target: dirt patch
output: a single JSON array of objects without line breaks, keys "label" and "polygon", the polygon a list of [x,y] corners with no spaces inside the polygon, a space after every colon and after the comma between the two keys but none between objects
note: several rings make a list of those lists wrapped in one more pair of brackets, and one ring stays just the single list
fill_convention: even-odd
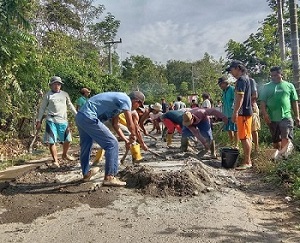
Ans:
[{"label": "dirt patch", "polygon": [[129,166],[120,172],[121,179],[126,180],[128,188],[136,188],[139,192],[153,196],[157,197],[176,196],[194,196],[200,193],[208,192],[215,186],[213,176],[202,166],[200,161],[200,164],[190,166],[182,171],[156,172],[148,166],[143,166],[139,167]]},{"label": "dirt patch", "polygon": [[24,174],[9,182],[3,182],[1,187],[2,189],[0,197],[0,211],[4,211],[0,215],[0,224],[16,222],[30,223],[35,219],[41,216],[49,215],[57,211],[75,207],[81,204],[88,204],[92,207],[105,207],[110,204],[117,198],[119,190],[118,188],[103,188],[96,190],[91,182],[83,183],[79,180],[66,183],[60,183],[57,179],[57,175],[62,175],[67,173],[74,168],[74,163],[67,162],[62,165],[61,168],[55,169],[48,168],[47,166],[43,165]]}]

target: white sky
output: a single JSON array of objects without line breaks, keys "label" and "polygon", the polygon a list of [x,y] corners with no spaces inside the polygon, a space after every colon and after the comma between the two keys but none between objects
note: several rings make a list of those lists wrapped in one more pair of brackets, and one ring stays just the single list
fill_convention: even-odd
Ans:
[{"label": "white sky", "polygon": [[95,4],[103,4],[106,8],[106,12],[110,12],[121,22],[118,34],[116,39],[122,38],[122,44],[118,44],[116,50],[119,54],[122,60],[131,55],[143,55],[152,59],[153,61],[164,64],[169,60],[193,61],[202,59],[204,53],[207,52],[218,60],[221,56],[225,59],[225,45],[231,39],[241,42],[247,39],[251,33],[256,33],[262,22],[271,12],[266,0],[96,0]]}]

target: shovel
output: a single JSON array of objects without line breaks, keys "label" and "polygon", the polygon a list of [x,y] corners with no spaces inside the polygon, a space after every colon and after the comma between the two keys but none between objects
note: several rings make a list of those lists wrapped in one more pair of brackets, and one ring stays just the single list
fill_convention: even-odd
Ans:
[{"label": "shovel", "polygon": [[166,159],[166,156],[164,155],[162,155],[150,149],[148,149],[149,152],[158,157],[162,157],[160,158]]}]

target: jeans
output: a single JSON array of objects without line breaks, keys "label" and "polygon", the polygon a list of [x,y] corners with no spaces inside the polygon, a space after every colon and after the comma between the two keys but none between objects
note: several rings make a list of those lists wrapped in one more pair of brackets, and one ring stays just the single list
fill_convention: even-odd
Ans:
[{"label": "jeans", "polygon": [[118,161],[119,147],[118,142],[116,138],[107,127],[100,120],[96,118],[92,119],[87,117],[81,113],[79,111],[75,118],[79,133],[81,150],[80,154],[80,158],[82,173],[84,175],[88,174],[90,167],[89,165],[91,149],[94,141],[100,145],[105,151],[105,175],[116,175],[118,171]]},{"label": "jeans", "polygon": [[[209,121],[204,120],[195,125],[198,129],[200,133],[207,141],[208,142],[212,141],[213,139],[212,133],[211,126]],[[187,127],[183,126],[182,132],[182,136],[185,137],[191,137],[195,136],[193,134]]]}]

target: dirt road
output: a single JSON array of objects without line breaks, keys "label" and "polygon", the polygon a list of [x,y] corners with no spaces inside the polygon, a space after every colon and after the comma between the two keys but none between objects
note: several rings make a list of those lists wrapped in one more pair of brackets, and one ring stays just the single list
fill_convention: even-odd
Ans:
[{"label": "dirt road", "polygon": [[[110,188],[102,187],[103,174],[99,174],[89,183],[80,183],[81,176],[78,161],[74,163],[65,163],[60,169],[50,169],[43,163],[29,169],[21,169],[22,173],[11,170],[0,173],[2,181],[0,200],[0,242],[106,242],[252,242],[300,242],[299,223],[299,209],[297,203],[285,199],[286,195],[277,188],[262,181],[261,176],[252,171],[246,172],[239,172],[232,170],[226,170],[220,167],[220,160],[198,159],[192,152],[181,154],[178,150],[178,141],[174,140],[174,150],[167,150],[160,141],[154,150],[167,156],[165,160],[156,157],[151,154],[144,154],[144,161],[138,166],[131,166],[130,158],[126,158],[129,166],[122,166],[123,174],[130,184],[129,188]],[[15,180],[6,181],[2,178],[11,178],[13,173]],[[146,184],[150,177],[152,183]],[[137,185],[145,184],[144,188]]]}]

